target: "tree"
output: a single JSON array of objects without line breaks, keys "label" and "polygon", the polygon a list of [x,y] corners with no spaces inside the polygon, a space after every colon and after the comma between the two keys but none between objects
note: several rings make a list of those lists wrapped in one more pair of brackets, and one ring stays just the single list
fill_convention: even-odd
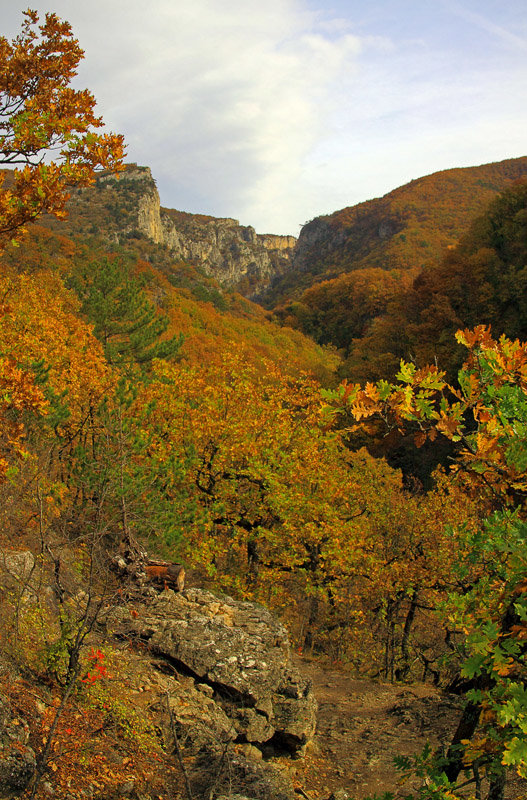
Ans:
[{"label": "tree", "polygon": [[[380,378],[393,379],[401,359],[410,360],[421,366],[437,362],[446,372],[450,382],[454,382],[464,359],[465,350],[455,339],[455,332],[461,328],[471,328],[479,324],[491,325],[495,336],[503,333],[510,338],[527,338],[527,249],[525,237],[527,214],[527,182],[523,180],[515,183],[493,200],[486,211],[474,221],[457,245],[446,250],[441,262],[425,266],[414,279],[410,288],[401,282],[398,290],[393,292],[389,303],[363,332],[355,333],[347,361],[341,370],[342,376],[361,382]],[[327,321],[335,311],[325,311],[325,326],[331,332]],[[368,305],[358,297],[357,301],[361,310]],[[339,341],[332,332],[332,341]]]},{"label": "tree", "polygon": [[9,470],[13,456],[25,456],[25,451],[23,445],[23,441],[26,431],[23,418],[27,412],[39,415],[45,414],[47,410],[47,405],[43,392],[35,383],[34,376],[30,372],[19,369],[12,359],[0,357],[0,484],[9,476]]},{"label": "tree", "polygon": [[[42,269],[37,275],[0,276],[0,292],[10,307],[0,311],[0,358],[8,359],[31,378],[45,402],[47,411],[45,420],[26,420],[25,428],[31,451],[45,453],[46,472],[53,466],[64,478],[68,472],[72,449],[88,435],[95,412],[105,394],[112,391],[115,380],[104,357],[101,345],[93,335],[91,327],[77,317],[78,301],[73,292],[67,290],[57,274]],[[11,392],[10,397],[14,402],[15,395]]]},{"label": "tree", "polygon": [[[118,382],[114,392],[103,399],[95,414],[90,437],[80,441],[74,453],[75,465],[74,483],[78,494],[78,502],[71,507],[70,530],[89,532],[112,551],[119,544],[132,559],[140,554],[142,547],[150,545],[160,549],[167,541],[174,547],[178,542],[182,531],[181,518],[184,490],[184,457],[178,454],[170,458],[160,455],[153,444],[154,436],[149,429],[147,417],[150,409],[140,410],[136,401],[141,385],[133,384],[124,377]],[[178,501],[177,505],[168,489],[177,487]]]},{"label": "tree", "polygon": [[[414,499],[403,489],[401,475],[364,451],[352,453],[343,445],[337,432],[327,428],[321,414],[318,384],[303,377],[293,381],[267,359],[258,365],[225,347],[219,363],[193,365],[156,363],[148,383],[141,387],[133,415],[140,431],[148,431],[148,455],[155,469],[150,469],[174,513],[179,540],[176,555],[206,573],[223,587],[283,610],[300,644],[351,658],[369,669],[380,650],[387,652],[387,675],[409,670],[410,653],[414,662],[413,633],[423,625],[422,605],[429,605],[442,552],[437,540],[444,514],[445,493],[431,501]],[[465,514],[461,503],[452,503],[456,520]],[[144,457],[136,452],[134,467],[141,467]]]},{"label": "tree", "polygon": [[105,354],[109,362],[115,366],[136,363],[142,365],[149,363],[155,358],[172,359],[178,352],[182,343],[182,336],[175,335],[168,339],[161,339],[169,324],[168,318],[158,313],[154,305],[149,300],[139,280],[125,261],[117,258],[102,258],[96,262],[91,262],[77,271],[69,281],[82,301],[81,310],[94,325],[94,334],[102,342]]},{"label": "tree", "polygon": [[363,337],[374,319],[385,313],[389,304],[409,286],[414,273],[409,270],[391,270],[367,267],[343,274],[329,280],[319,282],[305,290],[300,300],[287,303],[283,306],[275,309],[272,314],[284,324],[298,328],[321,344],[332,344],[348,353],[354,339]]},{"label": "tree", "polygon": [[65,204],[69,197],[68,187],[74,185],[84,186],[92,182],[94,171],[99,167],[116,171],[120,168],[123,155],[123,139],[120,135],[94,133],[104,122],[94,114],[95,99],[88,90],[75,90],[69,85],[84,54],[73,34],[70,25],[53,14],[46,14],[44,22],[40,26],[37,11],[27,10],[20,35],[11,41],[0,36],[0,164],[24,166],[3,174],[0,186],[0,249],[11,239],[20,237],[26,224],[46,212],[61,218],[65,217]]},{"label": "tree", "polygon": [[358,422],[379,414],[389,426],[401,427],[409,422],[417,426],[419,442],[441,434],[461,445],[454,470],[465,491],[479,499],[488,515],[476,530],[456,530],[455,580],[444,605],[444,614],[457,638],[454,652],[462,657],[461,675],[466,679],[466,704],[445,759],[430,765],[428,786],[450,798],[462,771],[472,770],[477,783],[482,769],[486,770],[491,800],[503,797],[506,766],[514,766],[521,777],[527,777],[527,562],[525,544],[527,537],[527,345],[502,337],[496,342],[486,327],[480,326],[473,331],[458,331],[457,341],[469,349],[469,356],[458,376],[459,389],[449,384],[435,366],[419,369],[402,361],[397,385],[383,381],[362,387],[342,385],[337,392],[326,394],[333,403],[347,405]]}]

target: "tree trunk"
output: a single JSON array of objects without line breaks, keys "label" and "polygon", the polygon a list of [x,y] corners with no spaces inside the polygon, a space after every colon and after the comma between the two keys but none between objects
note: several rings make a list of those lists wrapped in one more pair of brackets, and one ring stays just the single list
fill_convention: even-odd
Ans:
[{"label": "tree trunk", "polygon": [[468,702],[464,709],[448,750],[447,755],[447,764],[444,771],[448,779],[451,783],[455,782],[459,774],[464,767],[463,762],[464,746],[460,743],[464,740],[470,740],[474,734],[477,727],[480,715],[480,708],[479,704]]},{"label": "tree trunk", "polygon": [[410,605],[406,617],[403,629],[401,644],[401,664],[396,671],[396,680],[403,680],[407,677],[410,669],[410,659],[409,648],[410,634],[416,613],[418,600],[418,591],[414,590],[410,598]]},{"label": "tree trunk", "polygon": [[487,800],[503,800],[504,796],[506,781],[506,774],[505,769],[498,767],[493,773],[490,779],[489,792],[488,790]]},{"label": "tree trunk", "polygon": [[257,538],[249,538],[247,541],[247,557],[248,573],[247,580],[249,585],[253,586],[258,582],[260,561],[258,543]]}]

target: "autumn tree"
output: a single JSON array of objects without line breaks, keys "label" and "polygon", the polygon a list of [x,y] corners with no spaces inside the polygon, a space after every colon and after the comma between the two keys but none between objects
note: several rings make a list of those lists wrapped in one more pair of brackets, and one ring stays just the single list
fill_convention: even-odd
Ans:
[{"label": "autumn tree", "polygon": [[303,293],[300,300],[291,302],[273,310],[273,315],[284,324],[299,328],[321,344],[332,344],[347,353],[353,340],[364,335],[373,319],[384,313],[389,303],[410,284],[413,274],[411,270],[389,270],[377,268],[365,268],[351,272],[342,274],[331,280],[317,282]]},{"label": "autumn tree", "polygon": [[[345,447],[338,432],[331,430],[321,409],[318,384],[306,377],[292,379],[268,360],[257,363],[226,348],[217,363],[173,365],[157,361],[147,384],[140,388],[132,417],[142,420],[137,430],[148,431],[148,457],[157,463],[158,478],[152,482],[169,501],[176,525],[166,529],[166,544],[179,557],[192,564],[213,581],[246,597],[262,600],[285,613],[300,644],[345,656],[371,672],[379,651],[387,678],[415,662],[414,630],[422,624],[422,610],[430,600],[438,563],[447,557],[438,542],[443,514],[437,514],[445,497],[414,499],[404,490],[401,474],[363,451],[352,453]],[[463,505],[456,503],[457,519],[463,515]],[[147,454],[137,455],[136,468]]]},{"label": "autumn tree", "polygon": [[0,484],[9,476],[9,470],[15,468],[15,458],[25,454],[24,441],[26,430],[23,417],[29,412],[38,415],[46,414],[47,404],[43,393],[35,381],[35,376],[29,371],[20,369],[12,359],[0,356],[0,435],[1,439],[0,452]]},{"label": "autumn tree", "polygon": [[47,212],[60,218],[64,216],[69,186],[89,185],[97,168],[115,170],[120,167],[123,154],[123,138],[119,135],[94,132],[104,124],[94,113],[95,99],[88,90],[76,90],[69,86],[84,54],[73,34],[70,25],[53,14],[46,14],[44,22],[40,23],[37,11],[29,10],[25,13],[21,33],[11,41],[0,36],[0,164],[16,167],[13,173],[3,173],[0,194],[0,247],[20,236],[26,224]]},{"label": "autumn tree", "polygon": [[453,652],[462,658],[461,674],[466,680],[466,704],[445,759],[428,765],[428,785],[441,795],[451,797],[462,771],[472,770],[477,784],[483,770],[489,779],[489,798],[503,798],[506,766],[514,766],[521,777],[527,776],[527,703],[526,680],[527,561],[525,557],[527,478],[527,345],[501,337],[497,342],[483,325],[472,331],[457,332],[458,342],[469,349],[468,358],[458,377],[458,386],[452,386],[435,366],[416,369],[415,365],[402,362],[397,383],[383,381],[363,387],[343,385],[332,398],[334,402],[347,404],[358,423],[378,414],[388,426],[403,426],[409,422],[417,424],[419,442],[441,434],[461,444],[454,471],[465,492],[477,498],[487,512],[485,519],[475,530],[451,527],[456,539],[455,579],[443,607],[454,637]]}]

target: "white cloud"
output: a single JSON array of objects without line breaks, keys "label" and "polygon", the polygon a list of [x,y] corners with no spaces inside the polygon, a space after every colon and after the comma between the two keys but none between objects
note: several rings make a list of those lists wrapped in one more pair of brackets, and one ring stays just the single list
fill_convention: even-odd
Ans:
[{"label": "white cloud", "polygon": [[170,186],[170,198],[164,197],[164,203],[184,207],[190,196],[195,200],[192,210],[239,217],[272,230],[289,230],[291,209],[288,195],[291,185],[301,179],[302,163],[322,134],[332,110],[331,84],[350,78],[361,45],[357,38],[345,30],[326,34],[314,28],[314,16],[293,0],[188,0],[129,0],[125,10],[119,0],[55,0],[55,12],[70,21],[87,54],[78,78],[98,97],[100,111],[112,129],[123,132],[129,143],[129,158],[151,165],[165,195]]},{"label": "white cloud", "polygon": [[[523,98],[527,69],[521,46],[526,30],[517,25],[524,0],[504,5],[493,0],[445,0],[435,5],[396,0],[333,0],[334,11],[322,0],[140,0],[52,0],[53,11],[69,21],[87,54],[79,72],[79,84],[90,87],[99,102],[98,109],[112,129],[126,134],[129,159],[152,167],[164,205],[190,211],[237,217],[261,232],[296,233],[304,220],[388,191],[412,177],[456,165],[467,165],[523,154],[527,114]],[[26,0],[0,0],[5,36],[17,33]],[[31,5],[43,12],[49,9],[48,0],[32,0]]]}]

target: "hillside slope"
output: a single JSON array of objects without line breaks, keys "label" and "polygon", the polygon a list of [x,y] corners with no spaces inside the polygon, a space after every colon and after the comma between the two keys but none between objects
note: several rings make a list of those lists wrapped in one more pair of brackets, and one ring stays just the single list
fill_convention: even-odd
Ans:
[{"label": "hillside slope", "polygon": [[157,244],[144,235],[126,236],[126,203],[136,208],[137,204],[124,193],[118,206],[113,196],[114,216],[122,219],[121,227],[110,214],[105,217],[101,204],[74,198],[71,204],[70,216],[66,223],[45,219],[43,225],[32,225],[24,241],[5,250],[0,259],[0,274],[5,276],[18,273],[42,275],[46,272],[55,273],[67,283],[78,269],[94,274],[107,257],[129,265],[140,280],[159,313],[169,318],[168,335],[182,334],[184,338],[181,355],[187,362],[204,364],[216,361],[228,350],[234,349],[254,364],[269,359],[290,374],[309,373],[326,384],[332,381],[339,359],[335,352],[321,347],[301,332],[283,327],[267,318],[265,310],[259,305],[220,284],[216,278],[190,262],[176,257],[166,245]]},{"label": "hillside slope", "polygon": [[333,278],[342,273],[367,268],[417,270],[438,261],[444,249],[456,243],[474,218],[483,211],[495,195],[517,180],[527,175],[527,156],[479,166],[442,171],[417,179],[379,198],[337,211],[330,215],[317,217],[302,228],[294,254],[293,269],[277,279],[265,297],[265,303],[269,308],[289,298],[298,298],[305,289],[317,282]]}]

